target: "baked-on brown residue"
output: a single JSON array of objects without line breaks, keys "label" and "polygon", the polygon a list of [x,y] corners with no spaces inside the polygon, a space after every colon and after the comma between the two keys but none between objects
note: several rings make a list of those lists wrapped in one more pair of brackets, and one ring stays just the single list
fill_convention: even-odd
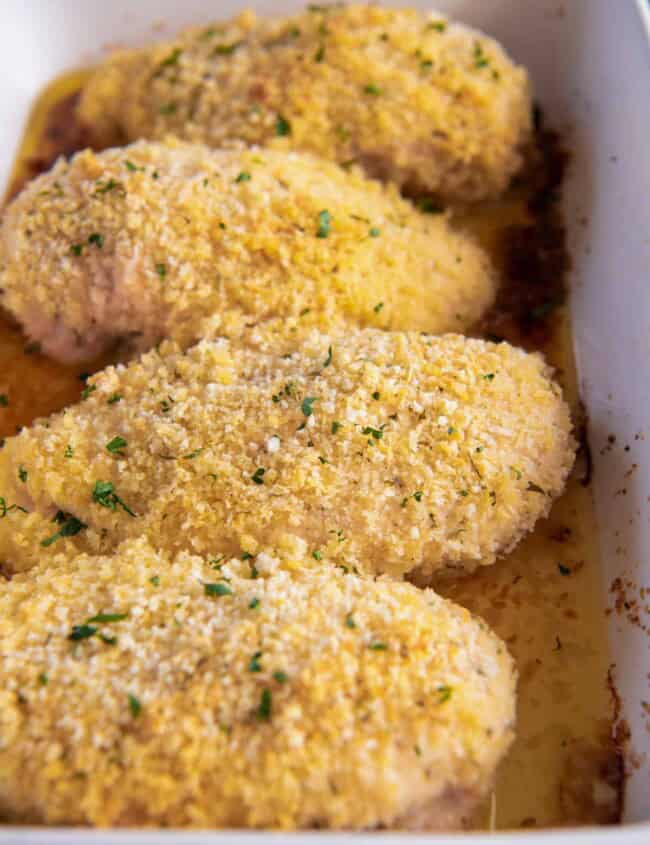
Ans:
[{"label": "baked-on brown residue", "polygon": [[570,265],[561,210],[558,202],[569,156],[556,132],[544,127],[541,110],[535,107],[535,142],[527,151],[525,168],[518,178],[519,182],[526,185],[528,196],[527,206],[532,222],[508,226],[503,232],[500,246],[502,275],[500,291],[493,307],[481,323],[481,334],[507,338],[510,342],[519,343],[525,347],[537,349],[548,344],[552,334],[554,313],[566,300],[566,278]]}]

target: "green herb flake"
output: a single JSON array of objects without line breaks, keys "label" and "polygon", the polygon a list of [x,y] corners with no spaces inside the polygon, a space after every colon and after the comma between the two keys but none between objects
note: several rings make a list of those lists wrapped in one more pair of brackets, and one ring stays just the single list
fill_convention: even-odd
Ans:
[{"label": "green herb flake", "polygon": [[445,211],[444,207],[428,196],[420,200],[417,204],[418,209],[422,212],[428,214],[441,214]]},{"label": "green herb flake", "polygon": [[479,69],[489,66],[489,60],[485,55],[483,51],[483,46],[479,41],[475,42],[473,57],[474,55],[474,59],[475,67]]},{"label": "green herb flake", "polygon": [[329,211],[325,209],[320,212],[318,216],[318,221],[317,238],[324,239],[329,236],[331,229],[331,216]]},{"label": "green herb flake", "polygon": [[222,44],[215,46],[212,52],[212,55],[230,55],[234,53],[242,43],[241,41],[237,42],[234,42],[230,44]]},{"label": "green herb flake", "polygon": [[90,395],[96,391],[96,385],[92,384],[86,386],[81,393],[81,399],[87,399]]},{"label": "green herb flake", "polygon": [[561,563],[558,563],[558,569],[561,575],[564,576],[569,576],[571,573],[571,569]]},{"label": "green herb flake", "polygon": [[134,518],[136,515],[115,492],[114,483],[102,481],[96,481],[95,485],[92,492],[92,500],[101,506],[113,511],[119,506],[128,514]]},{"label": "green herb flake", "polygon": [[389,649],[386,643],[380,642],[373,642],[368,646],[370,650],[379,651],[385,651]]},{"label": "green herb flake", "polygon": [[133,718],[137,718],[140,714],[142,709],[141,703],[137,697],[130,692],[128,695],[128,704],[130,712]]},{"label": "green herb flake", "polygon": [[39,685],[43,686],[47,686],[49,679],[49,678],[47,674],[48,673],[42,672],[38,675],[38,681]]},{"label": "green herb flake", "polygon": [[123,397],[119,394],[117,393],[113,393],[107,400],[107,404],[111,405],[120,402]]},{"label": "green herb flake", "polygon": [[129,172],[133,172],[144,171],[144,167],[137,166],[129,160],[124,160],[124,164],[126,168]]},{"label": "green herb flake", "polygon": [[9,399],[7,395],[7,394],[2,393],[4,394],[0,394],[0,407],[8,407],[9,403]]},{"label": "green herb flake", "polygon": [[375,83],[370,83],[365,86],[363,90],[365,94],[371,95],[373,96],[377,96],[381,94],[381,90]]},{"label": "green herb flake", "polygon": [[305,397],[301,404],[301,410],[305,417],[310,417],[313,413],[313,404],[320,399],[318,397]]},{"label": "green herb flake", "polygon": [[272,710],[272,692],[268,689],[264,689],[261,694],[259,707],[255,713],[259,721],[270,721]]},{"label": "green herb flake", "polygon": [[446,685],[442,685],[437,688],[439,695],[438,703],[440,704],[444,703],[450,699],[453,691],[452,687]]},{"label": "green herb flake", "polygon": [[492,373],[488,373],[483,375],[482,374],[482,379],[485,380],[490,381],[494,380],[496,374]]},{"label": "green herb flake", "polygon": [[88,619],[86,624],[108,624],[122,621],[128,617],[128,613],[101,613]]},{"label": "green herb flake", "polygon": [[86,525],[74,516],[68,515],[61,511],[59,511],[53,520],[60,525],[59,531],[47,538],[41,541],[41,546],[48,547],[59,539],[70,536],[74,536],[87,527]]},{"label": "green herb flake", "polygon": [[436,22],[431,22],[427,24],[427,29],[434,30],[441,33],[445,32],[447,25],[445,21],[434,21]]},{"label": "green herb flake", "polygon": [[106,448],[108,452],[112,454],[123,455],[123,450],[127,447],[128,443],[122,436],[116,436],[106,444]]},{"label": "green herb flake", "polygon": [[248,605],[249,609],[255,609],[259,607],[260,605],[260,601],[258,597],[253,597]]},{"label": "green herb flake", "polygon": [[26,509],[16,504],[13,504],[8,506],[4,497],[0,497],[0,519],[5,518],[7,514],[13,511],[19,511],[23,513],[29,513]]},{"label": "green herb flake", "polygon": [[380,399],[380,392],[378,391],[374,391],[372,394],[372,398],[377,401]]},{"label": "green herb flake", "polygon": [[110,177],[108,180],[97,180],[96,187],[93,196],[100,196],[114,191],[121,195],[125,195],[126,193],[122,183]]},{"label": "green herb flake", "polygon": [[245,182],[250,181],[252,177],[250,173],[245,171],[241,171],[238,175],[235,180],[236,183],[241,183]]},{"label": "green herb flake", "polygon": [[104,246],[104,236],[99,233],[92,233],[88,238],[88,243],[95,246],[100,249]]},{"label": "green herb flake", "polygon": [[173,66],[177,64],[179,59],[183,52],[182,48],[174,48],[170,54],[159,64],[161,68],[169,67]]},{"label": "green herb flake", "polygon": [[220,597],[233,595],[233,591],[226,583],[220,582],[212,582],[214,583],[203,582],[205,595],[213,597]]},{"label": "green herb flake", "polygon": [[322,560],[322,552],[319,550],[315,550],[312,554],[313,558],[318,561]]},{"label": "green herb flake", "polygon": [[165,278],[167,273],[167,269],[165,263],[157,263],[155,266],[155,270],[157,274],[161,280]]},{"label": "green herb flake", "polygon": [[376,314],[379,314],[384,307],[384,302],[380,302],[375,305],[373,309]]},{"label": "green herb flake", "polygon": [[203,446],[183,456],[183,459],[190,460],[194,459],[200,455],[204,450]]},{"label": "green herb flake", "polygon": [[156,587],[160,585],[160,577],[157,575],[153,575],[149,580],[149,581],[152,585]]},{"label": "green herb flake", "polygon": [[339,430],[339,429],[343,427],[343,424],[337,421],[333,421],[331,425],[331,432],[332,434],[336,434]]},{"label": "green herb flake", "polygon": [[345,619],[345,626],[350,629],[354,629],[356,628],[356,624],[352,615],[353,614],[348,614]]},{"label": "green herb flake", "polygon": [[69,251],[74,255],[78,257],[82,255],[83,250],[84,246],[82,243],[72,244]]},{"label": "green herb flake", "polygon": [[[174,114],[177,110],[178,105],[174,102],[169,102],[164,104],[160,107],[159,112],[162,115],[170,115]],[[154,179],[158,177],[154,175]]]},{"label": "green herb flake", "polygon": [[28,473],[26,469],[21,465],[19,468],[18,472],[18,476],[19,480],[23,483],[26,483],[28,478]]},{"label": "green herb flake", "polygon": [[373,238],[377,238],[380,237],[381,233],[381,229],[377,227],[371,227],[369,231],[369,236]]},{"label": "green herb flake", "polygon": [[260,661],[262,655],[262,651],[256,651],[253,655],[248,665],[248,671],[255,673],[262,672],[262,667]]},{"label": "green herb flake", "polygon": [[315,55],[314,59],[316,63],[322,63],[324,59],[325,55],[325,49],[324,45],[321,45]]},{"label": "green herb flake", "polygon": [[383,437],[383,432],[381,429],[377,429],[369,426],[363,427],[362,433],[365,435],[370,435],[376,440],[381,440]]},{"label": "green herb flake", "polygon": [[273,679],[282,684],[286,683],[288,680],[288,675],[284,671],[280,670],[276,670],[273,674]]},{"label": "green herb flake", "polygon": [[258,467],[255,471],[251,477],[251,479],[255,484],[260,485],[264,484],[264,476],[266,472],[266,468]]},{"label": "green herb flake", "polygon": [[332,363],[332,346],[329,346],[328,350],[328,354],[323,364],[323,368],[329,367]]},{"label": "green herb flake", "polygon": [[276,136],[281,137],[285,137],[291,135],[291,125],[289,121],[281,115],[278,115],[276,121],[275,130]]},{"label": "green herb flake", "polygon": [[74,448],[69,444],[68,444],[64,452],[64,456],[65,458],[69,458],[73,457],[74,453]]},{"label": "green herb flake", "polygon": [[75,642],[90,638],[97,633],[97,627],[85,624],[81,625],[77,625],[73,626],[71,632],[68,636],[68,639]]}]

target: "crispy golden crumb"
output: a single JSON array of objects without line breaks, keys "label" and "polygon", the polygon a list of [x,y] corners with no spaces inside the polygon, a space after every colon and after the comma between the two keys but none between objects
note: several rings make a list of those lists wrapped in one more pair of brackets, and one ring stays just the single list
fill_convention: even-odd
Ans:
[{"label": "crispy golden crumb", "polygon": [[276,559],[263,551],[249,560],[197,557],[184,552],[172,559],[139,540],[125,544],[114,557],[58,556],[52,566],[14,577],[0,592],[0,808],[11,820],[104,826],[301,827],[362,828],[426,823],[433,827],[455,827],[489,789],[496,765],[513,740],[515,669],[505,646],[478,617],[429,591],[388,580],[368,580],[300,558]]},{"label": "crispy golden crumb", "polygon": [[166,336],[185,346],[218,332],[236,334],[245,323],[280,316],[295,330],[342,320],[355,325],[440,332],[465,329],[477,320],[494,298],[495,280],[487,255],[469,236],[453,230],[446,215],[421,214],[392,189],[308,155],[260,150],[223,152],[170,140],[167,144],[145,143],[95,154],[87,150],[31,183],[6,211],[0,231],[0,302],[22,322],[27,332],[50,355],[65,362],[93,357],[119,339],[126,339],[134,350],[146,350]]},{"label": "crispy golden crumb", "polygon": [[358,161],[371,175],[393,180],[401,186],[436,193],[445,200],[470,201],[500,195],[521,165],[521,149],[530,134],[531,101],[527,73],[510,59],[497,42],[478,31],[449,21],[438,13],[355,5],[307,11],[288,18],[262,20],[249,11],[229,22],[188,30],[169,42],[117,54],[100,66],[83,91],[79,115],[103,145],[144,138],[160,138],[169,133],[215,146],[238,142],[304,150],[341,162]]},{"label": "crispy golden crumb", "polygon": [[[568,409],[542,358],[509,346],[451,335],[440,337],[362,329],[331,336],[313,330],[292,353],[285,335],[257,327],[244,342],[203,342],[182,355],[166,344],[126,367],[109,368],[90,380],[85,401],[8,439],[0,455],[0,493],[12,508],[0,521],[0,557],[8,569],[23,569],[64,549],[106,553],[127,538],[145,535],[156,548],[234,555],[264,549],[289,550],[354,570],[399,576],[417,569],[425,580],[442,568],[464,571],[491,563],[530,530],[562,490],[575,453]],[[84,526],[73,533],[67,522],[73,518]]]}]

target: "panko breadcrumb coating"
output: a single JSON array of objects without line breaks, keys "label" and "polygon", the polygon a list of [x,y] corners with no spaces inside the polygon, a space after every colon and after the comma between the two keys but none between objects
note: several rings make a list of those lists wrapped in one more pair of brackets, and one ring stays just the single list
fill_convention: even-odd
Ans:
[{"label": "panko breadcrumb coating", "polygon": [[109,145],[142,138],[158,139],[169,133],[217,147],[236,142],[305,150],[339,162],[358,161],[371,175],[392,180],[409,190],[433,192],[445,201],[473,201],[502,194],[522,162],[522,148],[531,134],[531,100],[527,73],[509,58],[499,44],[481,32],[449,21],[439,13],[356,5],[345,7],[313,7],[290,18],[260,19],[250,10],[229,22],[191,29],[169,42],[115,54],[96,70],[82,93],[79,115],[99,144]]},{"label": "panko breadcrumb coating", "polygon": [[330,325],[339,318],[354,325],[439,332],[464,330],[478,319],[494,298],[495,280],[487,254],[467,235],[454,231],[445,215],[421,214],[392,189],[310,156],[266,150],[218,151],[171,140],[164,144],[141,142],[123,149],[79,153],[70,163],[60,160],[51,172],[33,181],[6,210],[0,230],[0,303],[21,321],[28,335],[55,359],[70,361],[92,358],[116,341],[126,339],[134,350],[146,350],[166,336],[186,345],[216,333],[234,333],[246,322],[281,316],[289,326]]},{"label": "panko breadcrumb coating", "polygon": [[15,577],[0,591],[0,809],[12,821],[119,826],[329,828],[370,828],[378,826],[457,827],[490,788],[496,766],[512,742],[515,711],[515,669],[505,646],[479,619],[455,604],[406,583],[364,579],[297,558],[276,559],[264,552],[247,561],[179,554],[174,560],[137,540],[120,549],[115,557],[57,557],[55,566]]},{"label": "panko breadcrumb coating", "polygon": [[399,576],[416,570],[425,581],[438,570],[470,571],[510,549],[545,514],[563,487],[575,454],[569,412],[543,358],[512,347],[451,335],[441,337],[352,329],[344,337],[311,332],[298,351],[286,352],[286,337],[257,328],[245,344],[224,340],[200,343],[185,354],[174,353],[168,344],[126,367],[111,367],[89,380],[84,402],[7,440],[0,454],[0,490],[7,511],[0,521],[0,559],[9,570],[22,570],[63,550],[107,553],[128,537],[146,536],[156,549],[230,555],[299,547],[301,554],[355,571]]}]

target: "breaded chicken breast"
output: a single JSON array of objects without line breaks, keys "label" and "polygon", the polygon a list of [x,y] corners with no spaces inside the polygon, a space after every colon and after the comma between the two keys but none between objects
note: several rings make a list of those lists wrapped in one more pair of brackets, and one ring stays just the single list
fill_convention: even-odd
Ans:
[{"label": "breaded chicken breast", "polygon": [[478,617],[429,591],[386,580],[368,580],[298,557],[275,558],[262,551],[247,561],[180,554],[172,559],[140,540],[124,545],[114,557],[58,556],[53,565],[13,578],[0,593],[0,808],[11,820],[65,824],[186,827],[369,828],[378,826],[457,827],[491,786],[496,765],[512,742],[515,711],[515,669],[505,646]]},{"label": "breaded chicken breast", "polygon": [[568,408],[543,359],[507,345],[463,338],[353,329],[335,338],[314,330],[295,352],[287,352],[287,336],[257,329],[246,342],[203,342],[185,354],[173,353],[166,345],[126,367],[109,368],[89,381],[84,402],[7,440],[0,454],[0,489],[7,513],[0,521],[0,559],[9,570],[24,569],[60,550],[109,552],[125,539],[145,535],[155,548],[232,556],[299,545],[302,554],[354,571],[399,576],[416,571],[425,580],[438,570],[470,571],[513,547],[560,494],[575,454]]},{"label": "breaded chicken breast", "polygon": [[162,338],[171,337],[184,346],[218,331],[236,333],[244,323],[281,316],[290,328],[344,321],[354,325],[439,332],[465,329],[478,319],[494,298],[495,280],[487,255],[469,236],[454,231],[445,215],[421,214],[392,189],[307,155],[260,150],[223,152],[172,141],[166,144],[142,143],[97,154],[86,151],[32,182],[6,210],[0,230],[0,303],[19,319],[27,332],[50,356],[66,362],[92,358],[117,340],[128,340],[133,351],[148,349]]},{"label": "breaded chicken breast", "polygon": [[470,201],[500,195],[521,165],[521,150],[530,133],[531,101],[527,73],[509,58],[499,44],[482,33],[446,20],[441,14],[363,5],[314,7],[286,19],[261,19],[249,10],[232,21],[188,30],[172,41],[116,54],[97,69],[83,91],[79,114],[99,144],[109,145],[139,138],[163,138],[167,133],[219,147],[229,143],[265,144],[308,151],[340,162],[357,161],[373,176],[392,180],[402,187],[436,193],[443,201]]}]

